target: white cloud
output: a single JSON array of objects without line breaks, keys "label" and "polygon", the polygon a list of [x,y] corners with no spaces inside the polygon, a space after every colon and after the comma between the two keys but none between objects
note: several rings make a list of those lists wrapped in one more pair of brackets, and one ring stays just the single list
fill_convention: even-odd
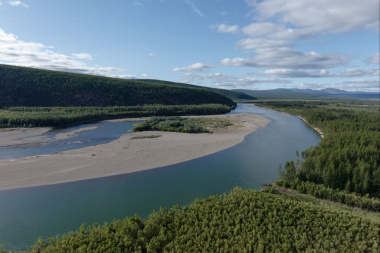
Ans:
[{"label": "white cloud", "polygon": [[278,68],[301,69],[322,69],[335,67],[343,64],[348,62],[349,58],[343,58],[337,54],[319,54],[312,52],[305,53],[287,48],[258,48],[252,56],[248,59],[244,58],[227,58],[223,59],[220,63],[221,65],[230,66],[260,67],[269,68]]},{"label": "white cloud", "polygon": [[292,43],[288,41],[282,40],[273,40],[261,38],[254,39],[252,38],[246,38],[248,39],[243,39],[237,42],[236,45],[237,47],[242,48],[246,50],[253,50],[259,48],[273,48],[288,47],[292,45]]},{"label": "white cloud", "polygon": [[152,57],[156,55],[155,53],[149,53],[148,55]]},{"label": "white cloud", "polygon": [[110,77],[125,79],[134,79],[138,78],[134,75],[126,74],[122,74],[124,75],[113,75]]},{"label": "white cloud", "polygon": [[185,67],[177,68],[175,68],[171,71],[175,72],[184,71],[201,71],[212,67],[210,65],[206,65],[201,63],[195,63],[195,64]]},{"label": "white cloud", "polygon": [[220,73],[204,74],[200,75],[189,73],[185,73],[187,74],[180,75],[181,81],[187,83],[202,83],[202,81],[212,81],[215,86],[229,88],[245,88],[249,87],[251,88],[258,84],[269,83],[274,83],[287,84],[292,82],[288,80],[272,79],[259,79],[247,77],[246,75],[239,76],[231,75],[225,75]]},{"label": "white cloud", "polygon": [[87,53],[72,53],[72,55],[76,58],[84,60],[91,60],[93,59],[91,55]]},{"label": "white cloud", "polygon": [[8,3],[12,6],[20,6],[25,8],[29,8],[29,7],[28,5],[23,3],[20,1],[9,1]]},{"label": "white cloud", "polygon": [[369,58],[368,61],[369,64],[380,64],[380,53],[378,53],[374,55]]},{"label": "white cloud", "polygon": [[141,74],[141,76],[145,78],[149,77],[149,75],[144,73],[145,74]]},{"label": "white cloud", "polygon": [[189,0],[185,0],[186,3],[191,6],[191,7],[195,13],[201,17],[204,17],[203,13],[197,8],[193,2]]},{"label": "white cloud", "polygon": [[351,69],[347,69],[343,72],[332,73],[324,69],[317,71],[311,71],[299,69],[272,69],[254,73],[252,74],[261,75],[285,78],[313,78],[336,77],[356,77],[375,76],[379,76],[380,71],[376,69],[368,70],[356,68],[355,69],[349,68]]},{"label": "white cloud", "polygon": [[[239,57],[233,58],[226,58],[220,61],[220,65],[231,66],[239,66],[271,69],[260,73],[276,77],[330,77],[334,76],[349,77],[371,76],[379,73],[374,70],[347,69],[344,73],[331,73],[324,70],[347,64],[351,58],[335,53],[327,53],[305,52],[293,49],[293,40],[308,38],[314,38],[319,35],[342,33],[359,29],[368,29],[379,31],[379,23],[378,0],[368,0],[364,1],[350,0],[343,1],[339,0],[301,0],[268,0],[264,1],[246,0],[246,4],[252,11],[253,22],[238,29],[245,37],[236,43],[236,47],[252,52],[251,57],[243,58]],[[379,54],[369,58],[368,63],[379,63]],[[226,26],[224,31],[229,31]],[[309,71],[312,69],[320,71]]]},{"label": "white cloud", "polygon": [[339,33],[353,30],[359,28],[367,28],[379,31],[379,4],[378,0],[368,0],[364,1],[350,0],[317,0],[319,1],[311,0],[267,0],[255,4],[254,7],[255,18],[258,20],[268,20],[273,19],[278,20],[284,24],[289,24],[299,28],[303,28],[315,33]]},{"label": "white cloud", "polygon": [[213,29],[217,29],[218,32],[225,33],[238,33],[239,31],[239,26],[235,25],[229,26],[231,25],[221,24],[219,25],[212,25],[211,28]]},{"label": "white cloud", "polygon": [[340,83],[330,84],[324,84],[308,83],[304,83],[296,85],[293,87],[300,89],[311,89],[318,90],[322,89],[331,88],[339,89],[349,91],[358,91],[375,92],[379,92],[379,81],[375,80],[367,80],[353,79],[355,80],[351,80]]},{"label": "white cloud", "polygon": [[51,47],[46,46],[40,43],[32,42],[26,42],[19,39],[14,34],[8,34],[0,28],[0,63],[14,65],[47,69],[72,72],[107,76],[122,77],[120,78],[131,77],[128,75],[122,75],[117,76],[113,73],[125,72],[123,69],[113,67],[93,66],[89,66],[78,58],[78,55],[80,57],[89,59],[90,55],[86,54],[72,54],[72,56],[54,52]]}]

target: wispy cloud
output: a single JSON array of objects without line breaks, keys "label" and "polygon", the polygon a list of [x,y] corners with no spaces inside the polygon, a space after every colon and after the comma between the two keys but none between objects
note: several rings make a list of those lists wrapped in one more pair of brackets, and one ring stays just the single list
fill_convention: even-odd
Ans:
[{"label": "wispy cloud", "polygon": [[252,73],[258,75],[262,75],[274,77],[289,78],[315,78],[338,77],[358,77],[375,76],[379,76],[380,72],[378,69],[372,69],[368,70],[357,68],[349,68],[342,72],[338,72],[332,73],[324,69],[317,71],[313,71],[298,69],[271,69],[263,71]]},{"label": "wispy cloud", "polygon": [[201,17],[204,17],[204,14],[197,8],[193,2],[189,0],[185,0],[185,1],[189,6],[190,4],[190,6],[195,13]]},{"label": "wispy cloud", "polygon": [[[379,75],[379,71],[372,69],[368,70],[353,68],[340,72],[327,71],[331,68],[346,66],[353,58],[336,53],[305,52],[293,48],[296,40],[305,39],[312,39],[322,35],[337,34],[361,29],[379,32],[379,23],[378,0],[370,0],[363,2],[352,0],[342,1],[316,0],[268,0],[264,1],[246,0],[247,7],[251,9],[252,21],[244,26],[230,25],[215,25],[211,27],[221,33],[239,33],[245,37],[236,42],[236,47],[251,53],[250,57],[225,58],[220,61],[219,65],[259,68],[268,69],[254,74],[265,76],[285,78],[361,77]],[[380,54],[375,54],[367,60],[367,64],[379,64]]]},{"label": "wispy cloud", "polygon": [[339,83],[329,84],[307,83],[303,83],[292,86],[293,88],[304,89],[313,89],[318,90],[322,89],[331,88],[340,89],[348,91],[361,91],[365,90],[367,92],[379,92],[379,83],[377,80],[365,79],[355,79],[351,80]]},{"label": "wispy cloud", "polygon": [[224,17],[228,15],[228,12],[227,11],[223,11],[219,14],[223,17]]},{"label": "wispy cloud", "polygon": [[134,1],[134,5],[137,6],[144,6],[144,4],[143,3],[138,1]]},{"label": "wispy cloud", "polygon": [[46,46],[40,43],[32,42],[26,42],[21,40],[16,36],[12,34],[8,34],[0,28],[0,63],[14,65],[39,68],[55,70],[90,74],[126,78],[134,77],[123,73],[125,70],[119,68],[98,66],[90,66],[80,60],[91,60],[92,56],[85,53],[67,55],[55,52],[52,47]]},{"label": "wispy cloud", "polygon": [[212,67],[210,65],[206,65],[201,63],[196,63],[194,64],[189,66],[177,68],[172,69],[173,72],[188,71],[201,71]]},{"label": "wispy cloud", "polygon": [[251,58],[227,58],[223,59],[220,63],[221,65],[230,66],[260,67],[265,68],[278,68],[301,69],[324,69],[329,68],[336,67],[348,62],[349,58],[344,58],[337,54],[318,54],[314,52],[310,52],[306,53],[298,51],[288,48],[260,48],[255,50],[255,54],[252,55]]},{"label": "wispy cloud", "polygon": [[182,82],[191,83],[201,83],[204,81],[211,81],[214,85],[214,86],[226,88],[255,88],[257,84],[275,84],[273,83],[280,84],[288,84],[292,82],[288,80],[274,79],[260,79],[248,77],[247,75],[235,76],[237,75],[227,75],[219,73],[205,74],[200,75],[189,73],[187,73],[180,76]]},{"label": "wispy cloud", "polygon": [[30,8],[29,7],[28,5],[23,3],[20,1],[9,1],[8,3],[12,6],[18,6],[26,8]]},{"label": "wispy cloud", "polygon": [[72,53],[72,57],[73,56],[76,58],[84,60],[91,60],[93,59],[92,55],[91,55],[87,53]]},{"label": "wispy cloud", "polygon": [[380,64],[380,53],[378,53],[374,55],[369,58],[368,61],[369,64]]},{"label": "wispy cloud", "polygon": [[238,25],[234,25],[218,24],[220,25],[215,25],[209,26],[212,28],[210,29],[215,29],[219,32],[224,33],[238,33],[239,31],[239,27]]},{"label": "wispy cloud", "polygon": [[152,57],[156,55],[155,53],[149,53],[148,55]]}]

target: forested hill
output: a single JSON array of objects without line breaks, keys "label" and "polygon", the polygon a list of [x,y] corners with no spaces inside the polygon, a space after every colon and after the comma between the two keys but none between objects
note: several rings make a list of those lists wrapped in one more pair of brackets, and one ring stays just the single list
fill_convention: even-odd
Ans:
[{"label": "forested hill", "polygon": [[173,82],[160,80],[150,79],[138,79],[141,81],[155,83],[156,83],[179,86],[197,88],[206,89],[220,94],[229,98],[233,100],[254,100],[257,98],[242,92],[238,91],[221,89],[217,88],[204,87],[190,84]]},{"label": "forested hill", "polygon": [[0,65],[0,107],[13,106],[128,106],[148,104],[181,105],[190,104],[223,104],[229,106],[235,106],[236,104],[228,98],[212,91],[203,89],[137,81],[97,76],[38,69],[5,65]]}]

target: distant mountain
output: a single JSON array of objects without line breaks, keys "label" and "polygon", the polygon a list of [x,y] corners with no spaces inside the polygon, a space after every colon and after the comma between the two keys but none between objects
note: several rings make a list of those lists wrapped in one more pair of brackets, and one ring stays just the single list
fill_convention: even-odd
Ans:
[{"label": "distant mountain", "polygon": [[227,90],[223,89],[206,87],[183,83],[174,82],[158,80],[154,79],[139,79],[137,80],[152,83],[156,83],[170,85],[187,87],[203,89],[209,90],[217,93],[227,97],[233,100],[252,100],[256,99],[256,98],[247,94],[246,93],[233,90]]},{"label": "distant mountain", "polygon": [[380,97],[379,93],[375,92],[351,92],[338,89],[329,88],[320,90],[304,89],[289,89],[279,88],[281,89],[265,90],[252,90],[238,89],[234,91],[244,92],[249,95],[254,96],[260,99],[325,99],[345,99],[349,98],[372,99],[379,99]]},{"label": "distant mountain", "polygon": [[151,104],[180,105],[191,104],[224,104],[230,106],[237,104],[228,98],[209,89],[205,89],[166,84],[154,82],[130,80],[72,73],[13,66],[5,65],[0,65],[0,107],[11,106],[125,106]]}]

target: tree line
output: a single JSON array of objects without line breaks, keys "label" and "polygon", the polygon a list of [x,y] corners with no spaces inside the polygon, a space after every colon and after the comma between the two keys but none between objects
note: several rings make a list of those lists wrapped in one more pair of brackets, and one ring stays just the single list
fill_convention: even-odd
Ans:
[{"label": "tree line", "polygon": [[83,225],[77,230],[62,236],[45,240],[40,239],[33,247],[32,252],[323,252],[327,251],[342,252],[378,252],[380,240],[379,234],[380,230],[378,224],[343,212],[337,211],[303,202],[287,196],[236,188],[228,194],[211,196],[206,199],[197,199],[187,207],[177,206],[170,209],[165,208],[151,214],[146,221],[136,216],[107,223],[102,226],[96,224],[87,227]]},{"label": "tree line", "polygon": [[201,105],[154,105],[132,106],[100,107],[12,107],[0,109],[0,128],[17,127],[40,127],[44,126],[57,127],[61,127],[88,122],[125,117],[157,116],[178,115],[200,115],[221,114],[226,113],[231,111],[231,107],[220,104],[205,104]]},{"label": "tree line", "polygon": [[321,184],[329,188],[343,190],[347,192],[353,192],[362,195],[368,194],[376,198],[380,198],[380,120],[378,108],[374,102],[365,104],[361,106],[357,105],[359,102],[352,103],[347,101],[315,103],[313,102],[269,102],[262,105],[304,117],[309,124],[322,130],[325,137],[317,146],[309,149],[301,153],[300,161],[291,163],[287,163],[281,176],[285,182],[290,182],[294,180],[307,181],[317,184]]}]

